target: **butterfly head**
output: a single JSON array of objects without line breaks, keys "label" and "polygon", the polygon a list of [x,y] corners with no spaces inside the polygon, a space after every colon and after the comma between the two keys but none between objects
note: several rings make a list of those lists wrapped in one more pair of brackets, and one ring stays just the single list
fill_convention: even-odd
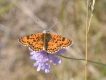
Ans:
[{"label": "butterfly head", "polygon": [[51,33],[47,30],[43,30],[43,33]]}]

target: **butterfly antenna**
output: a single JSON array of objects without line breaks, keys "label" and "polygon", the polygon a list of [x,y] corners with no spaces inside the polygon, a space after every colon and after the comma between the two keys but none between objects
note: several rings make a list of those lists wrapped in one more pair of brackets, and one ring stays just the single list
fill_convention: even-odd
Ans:
[{"label": "butterfly antenna", "polygon": [[55,26],[59,21],[58,21],[56,22],[55,22],[53,26],[48,29],[49,30]]}]

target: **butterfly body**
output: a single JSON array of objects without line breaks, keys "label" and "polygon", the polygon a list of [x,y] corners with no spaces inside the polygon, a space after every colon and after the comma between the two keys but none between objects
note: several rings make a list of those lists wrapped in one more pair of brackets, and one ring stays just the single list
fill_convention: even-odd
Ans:
[{"label": "butterfly body", "polygon": [[60,48],[64,48],[70,46],[72,43],[73,42],[69,39],[65,37],[63,37],[57,34],[53,34],[46,30],[44,31],[42,32],[44,33],[39,33],[33,34],[26,36],[21,37],[19,40],[19,42],[23,44],[24,45],[29,46],[32,50],[36,51],[40,51],[44,50],[47,51],[47,52],[52,54],[53,53],[57,52]]}]

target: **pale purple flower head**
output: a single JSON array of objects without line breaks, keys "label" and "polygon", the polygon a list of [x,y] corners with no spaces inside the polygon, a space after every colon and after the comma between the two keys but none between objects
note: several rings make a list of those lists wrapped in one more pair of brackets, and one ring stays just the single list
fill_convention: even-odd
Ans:
[{"label": "pale purple flower head", "polygon": [[29,48],[31,52],[30,51],[31,57],[29,58],[37,61],[32,65],[34,66],[38,66],[37,71],[44,70],[45,70],[45,73],[49,73],[50,69],[50,65],[49,62],[52,62],[55,66],[58,62],[60,65],[61,61],[56,55],[57,54],[61,54],[66,52],[66,49],[61,49],[55,53],[54,54],[52,53],[53,54],[48,53],[45,51],[41,51],[37,52],[32,50]]}]

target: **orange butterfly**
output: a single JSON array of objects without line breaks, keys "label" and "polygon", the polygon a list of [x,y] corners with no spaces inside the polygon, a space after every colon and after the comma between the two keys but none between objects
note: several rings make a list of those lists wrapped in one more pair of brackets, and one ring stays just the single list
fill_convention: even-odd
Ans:
[{"label": "orange butterfly", "polygon": [[24,45],[29,46],[32,50],[36,51],[40,51],[44,50],[47,51],[47,52],[52,54],[53,53],[57,52],[59,49],[67,47],[71,45],[72,44],[72,40],[69,39],[65,37],[63,37],[57,34],[53,34],[46,30],[44,31],[42,32],[44,33],[39,33],[33,34],[26,36],[21,37],[19,40],[19,42],[23,44]]}]

